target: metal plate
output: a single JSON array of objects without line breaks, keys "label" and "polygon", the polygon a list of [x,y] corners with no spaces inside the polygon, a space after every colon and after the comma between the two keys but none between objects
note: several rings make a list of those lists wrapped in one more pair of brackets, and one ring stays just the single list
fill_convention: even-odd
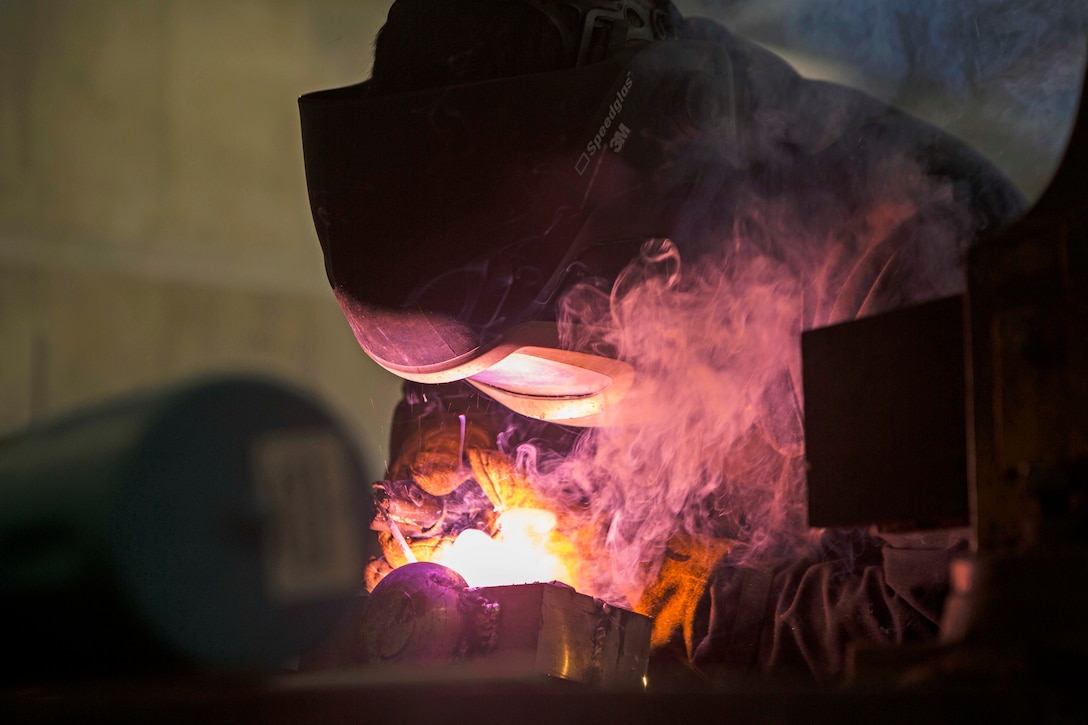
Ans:
[{"label": "metal plate", "polygon": [[803,333],[802,341],[809,525],[821,527],[892,524],[914,529],[968,525],[969,513],[966,456],[966,407],[962,297],[952,297],[860,320]]}]

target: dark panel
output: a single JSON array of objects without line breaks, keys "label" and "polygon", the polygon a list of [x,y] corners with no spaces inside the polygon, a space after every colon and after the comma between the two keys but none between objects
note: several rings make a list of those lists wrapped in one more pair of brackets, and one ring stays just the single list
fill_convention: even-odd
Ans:
[{"label": "dark panel", "polygon": [[952,297],[873,317],[803,333],[802,346],[808,470],[809,524],[823,528],[874,523],[901,524],[914,529],[968,524],[963,317],[961,297]]}]

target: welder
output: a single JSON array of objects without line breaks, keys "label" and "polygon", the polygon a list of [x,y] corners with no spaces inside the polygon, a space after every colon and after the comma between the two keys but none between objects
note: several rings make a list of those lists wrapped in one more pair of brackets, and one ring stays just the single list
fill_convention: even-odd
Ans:
[{"label": "welder", "polygon": [[930,641],[936,636],[950,557],[964,541],[958,530],[897,538],[867,531],[808,531],[803,522],[804,457],[798,342],[800,331],[959,292],[963,250],[1022,211],[1019,191],[968,145],[850,88],[802,79],[784,61],[707,20],[684,18],[668,0],[396,0],[376,41],[372,78],[355,86],[310,94],[300,101],[310,201],[330,283],[360,345],[380,365],[408,381],[393,421],[388,479],[377,487],[382,550],[367,572],[369,584],[411,557],[424,558],[465,527],[493,531],[495,514],[514,505],[558,510],[565,544],[585,560],[578,587],[655,617],[653,643],[662,661],[673,656],[700,672],[835,677],[843,671],[847,648],[856,643]]}]

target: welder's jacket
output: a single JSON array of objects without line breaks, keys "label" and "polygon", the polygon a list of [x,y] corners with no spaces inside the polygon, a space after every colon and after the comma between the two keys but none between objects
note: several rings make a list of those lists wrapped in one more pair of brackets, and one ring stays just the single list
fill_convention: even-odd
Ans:
[{"label": "welder's jacket", "polygon": [[[953,534],[891,538],[860,531],[825,532],[819,542],[790,556],[742,559],[733,553],[745,544],[722,538],[675,538],[656,577],[633,607],[655,618],[653,643],[659,659],[674,656],[703,672],[798,673],[823,679],[841,674],[851,645],[932,641],[937,633],[951,559],[964,543]],[[758,174],[767,196],[790,194],[809,200],[831,199],[850,212],[850,200],[880,194],[881,169],[894,150],[928,178],[941,180],[948,195],[947,204],[933,203],[925,215],[897,214],[896,208],[865,222],[877,243],[829,251],[819,271],[821,286],[805,299],[803,326],[809,328],[872,314],[948,293],[926,270],[914,266],[910,249],[938,232],[952,241],[952,257],[1023,210],[1023,198],[1000,174],[963,144],[922,123],[849,89],[802,80],[777,58],[704,21],[688,21],[688,36],[721,43],[744,72],[749,88],[749,113],[763,144],[778,154],[773,163],[751,165],[745,173]],[[517,438],[561,450],[572,445],[579,431],[520,418],[461,384],[426,386],[409,383],[393,421],[390,478],[413,478],[429,491],[438,494],[472,476],[498,496],[533,496],[530,483],[519,478],[509,455]],[[793,394],[793,408],[755,425],[725,460],[739,472],[752,461],[768,474],[804,480],[802,417]],[[714,223],[731,224],[729,215],[713,215],[728,193],[703,190],[708,212],[691,227],[712,241]],[[385,537],[386,559],[398,559],[398,548]],[[371,566],[372,582],[390,561]],[[782,384],[799,393],[799,381],[787,377]],[[418,542],[421,552],[436,542]],[[767,251],[789,257],[789,249]]]}]

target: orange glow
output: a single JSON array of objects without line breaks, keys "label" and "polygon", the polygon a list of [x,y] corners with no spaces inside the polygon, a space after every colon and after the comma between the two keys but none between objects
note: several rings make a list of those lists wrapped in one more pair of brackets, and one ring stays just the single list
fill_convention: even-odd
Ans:
[{"label": "orange glow", "polygon": [[499,516],[497,533],[494,539],[482,531],[471,529],[463,531],[452,545],[435,558],[436,562],[455,570],[473,587],[505,585],[555,581],[569,582],[570,576],[567,567],[547,548],[557,520],[553,513],[540,509],[512,509]]}]

